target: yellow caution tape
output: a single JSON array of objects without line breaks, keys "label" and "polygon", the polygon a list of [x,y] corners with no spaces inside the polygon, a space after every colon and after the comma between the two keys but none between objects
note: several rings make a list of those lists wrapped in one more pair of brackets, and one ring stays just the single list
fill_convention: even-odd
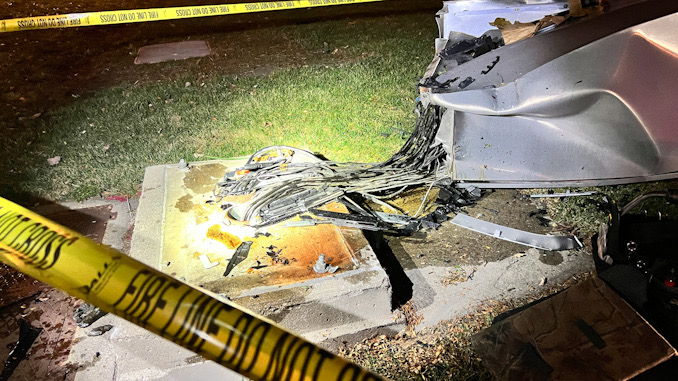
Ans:
[{"label": "yellow caution tape", "polygon": [[41,281],[61,289],[106,311],[111,312],[254,380],[381,380],[382,378],[293,334],[288,332],[271,321],[244,310],[234,304],[221,300],[177,280],[113,249],[100,245],[77,233],[61,226],[0,197],[0,260],[5,263]]},{"label": "yellow caution tape", "polygon": [[28,30],[45,29],[130,23],[179,19],[239,14],[259,12],[336,5],[345,5],[380,1],[384,0],[303,0],[299,1],[282,1],[194,6],[108,11],[66,14],[9,19],[0,21],[0,32],[8,32]]}]

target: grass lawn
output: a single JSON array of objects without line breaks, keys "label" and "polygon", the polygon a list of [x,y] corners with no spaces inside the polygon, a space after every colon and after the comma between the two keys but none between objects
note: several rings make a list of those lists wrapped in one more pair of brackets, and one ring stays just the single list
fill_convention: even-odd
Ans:
[{"label": "grass lawn", "polygon": [[[315,151],[332,160],[347,161],[378,161],[388,158],[404,142],[399,130],[411,130],[414,124],[413,109],[417,82],[433,56],[433,41],[438,32],[431,13],[422,13],[350,20],[336,20],[302,25],[275,27],[262,33],[286,33],[311,53],[320,49],[325,56],[324,63],[291,68],[281,68],[266,76],[227,76],[216,74],[203,78],[188,73],[177,79],[148,84],[125,84],[76,99],[68,106],[46,112],[32,120],[9,140],[0,141],[1,152],[13,159],[0,161],[0,171],[9,175],[0,179],[0,194],[9,197],[26,194],[53,199],[83,199],[105,193],[128,195],[136,194],[142,181],[144,168],[151,165],[178,162],[181,158],[190,161],[248,155],[267,145],[285,144]],[[50,166],[46,159],[56,156],[63,157],[58,165]],[[175,62],[157,65],[181,65]]]}]

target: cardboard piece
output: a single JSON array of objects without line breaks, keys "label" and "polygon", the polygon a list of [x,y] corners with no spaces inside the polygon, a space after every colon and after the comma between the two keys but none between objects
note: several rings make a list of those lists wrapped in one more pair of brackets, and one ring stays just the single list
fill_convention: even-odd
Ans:
[{"label": "cardboard piece", "polygon": [[651,326],[599,278],[592,278],[497,323],[473,337],[473,346],[497,380],[623,380],[631,378],[667,360],[676,354],[676,350]]}]

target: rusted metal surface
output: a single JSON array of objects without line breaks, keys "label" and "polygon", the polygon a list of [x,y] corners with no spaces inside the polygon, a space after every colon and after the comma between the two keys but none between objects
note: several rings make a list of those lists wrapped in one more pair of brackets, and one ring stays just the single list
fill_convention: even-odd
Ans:
[{"label": "rusted metal surface", "polygon": [[[73,319],[73,311],[79,305],[80,300],[35,280],[3,264],[0,264],[0,364],[4,364],[0,379],[13,381],[28,380],[73,380],[77,364],[68,363],[68,358],[77,325]],[[109,205],[73,211],[63,210],[45,216],[81,233],[100,243],[103,238],[108,220],[116,218]],[[17,351],[11,356],[12,351],[19,343],[20,323],[21,319],[40,332],[33,343],[23,344],[29,346],[24,358],[15,358]]]},{"label": "rusted metal surface", "polygon": [[[350,251],[338,228],[332,225],[317,225],[306,227],[284,228],[280,226],[275,226],[269,229],[270,237],[261,237],[255,241],[247,258],[232,272],[233,276],[256,278],[260,286],[290,284],[331,275],[332,274],[319,274],[314,271],[313,267],[320,254],[324,254],[327,263],[339,267],[339,271],[357,268]],[[267,267],[256,268],[262,265]]]},{"label": "rusted metal surface", "polygon": [[[346,231],[330,224],[299,227],[283,227],[285,222],[257,229],[253,228],[240,221],[229,218],[228,213],[221,205],[235,201],[225,198],[216,200],[212,190],[228,168],[216,163],[193,164],[187,168],[167,168],[167,184],[178,184],[168,189],[164,217],[161,270],[193,284],[205,287],[216,293],[228,288],[230,294],[236,295],[251,288],[270,286],[283,286],[320,278],[334,276],[359,267],[360,259],[355,255],[362,247],[354,248],[348,242]],[[336,273],[319,274],[312,269],[320,254],[324,254],[328,264],[340,267]],[[244,258],[231,259],[241,243],[252,241],[251,247]],[[333,203],[325,206],[325,210],[344,213],[348,210],[342,204]],[[200,261],[201,256],[206,256],[210,264],[219,262],[215,267],[206,268]],[[238,262],[233,266],[229,269],[229,262]]]}]

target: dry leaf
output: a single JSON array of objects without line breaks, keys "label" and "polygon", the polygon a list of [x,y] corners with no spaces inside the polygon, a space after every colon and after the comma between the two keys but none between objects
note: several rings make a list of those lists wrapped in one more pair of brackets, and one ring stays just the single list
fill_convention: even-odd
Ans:
[{"label": "dry leaf", "polygon": [[61,162],[62,158],[61,156],[54,156],[56,157],[48,158],[47,161],[50,166],[55,166],[59,164]]},{"label": "dry leaf", "polygon": [[532,23],[526,23],[518,22],[512,23],[504,18],[497,18],[495,21],[490,23],[490,25],[497,27],[501,32],[506,45],[531,37],[537,30],[537,26]]},{"label": "dry leaf", "polygon": [[566,21],[569,16],[562,16],[548,15],[550,16],[546,16],[540,20],[537,24],[536,29],[537,31],[545,28],[551,25],[559,26],[561,24]]}]

